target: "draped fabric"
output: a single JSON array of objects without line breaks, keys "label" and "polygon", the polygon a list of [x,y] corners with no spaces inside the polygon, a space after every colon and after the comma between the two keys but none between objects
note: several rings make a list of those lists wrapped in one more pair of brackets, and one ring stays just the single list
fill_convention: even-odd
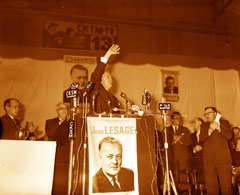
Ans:
[{"label": "draped fabric", "polygon": [[[178,64],[174,64],[174,60],[171,61],[171,66],[166,66],[167,62],[159,57],[154,60],[149,60],[156,56],[133,55],[128,54],[124,59],[114,63],[111,63],[108,67],[113,77],[113,87],[111,91],[121,101],[121,107],[125,108],[125,100],[119,96],[121,92],[126,93],[132,103],[136,104],[144,110],[144,106],[141,104],[144,88],[148,89],[152,97],[152,102],[150,108],[151,111],[158,112],[158,105],[161,101],[162,95],[162,76],[161,70],[168,70],[179,71],[179,102],[172,102],[172,111],[179,111],[183,116],[186,123],[198,116],[203,118],[203,109],[207,106],[215,106],[222,114],[224,118],[228,119],[233,126],[239,126],[240,122],[239,118],[240,112],[240,98],[239,71],[230,69],[228,70],[216,70],[204,67],[202,68],[186,67],[187,57]],[[62,101],[63,91],[68,88],[71,83],[70,76],[70,69],[74,63],[67,63],[62,60],[40,60],[28,58],[10,59],[1,57],[0,62],[0,115],[4,115],[3,101],[10,97],[18,98],[22,104],[21,117],[28,121],[32,121],[37,126],[39,131],[43,133],[44,129],[45,119],[56,117],[55,106],[59,101]],[[94,69],[96,64],[86,64],[90,74]],[[128,64],[128,58],[132,63],[135,59],[138,63],[142,58],[145,63],[134,65],[134,63]],[[218,61],[211,60],[212,64],[217,66]],[[155,115],[158,121],[160,115]],[[147,63],[150,61],[155,63]]]}]

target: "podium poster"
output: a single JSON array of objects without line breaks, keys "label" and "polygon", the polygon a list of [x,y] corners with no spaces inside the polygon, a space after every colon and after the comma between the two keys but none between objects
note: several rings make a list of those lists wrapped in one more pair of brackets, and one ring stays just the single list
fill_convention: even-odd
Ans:
[{"label": "podium poster", "polygon": [[87,121],[88,125],[89,166],[89,194],[109,194],[127,195],[125,194],[135,195],[139,194],[138,189],[138,177],[137,158],[136,127],[136,118],[114,118],[88,117]]}]

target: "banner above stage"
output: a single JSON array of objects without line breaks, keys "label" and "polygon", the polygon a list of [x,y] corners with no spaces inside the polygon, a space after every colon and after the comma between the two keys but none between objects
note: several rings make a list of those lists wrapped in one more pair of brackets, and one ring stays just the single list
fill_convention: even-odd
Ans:
[{"label": "banner above stage", "polygon": [[139,194],[138,189],[138,175],[137,162],[136,123],[136,118],[110,118],[88,117],[87,121],[88,125],[89,166],[89,194],[130,194],[135,195]]},{"label": "banner above stage", "polygon": [[46,20],[44,24],[43,43],[43,47],[48,48],[59,48],[72,49],[89,50],[93,50],[97,51],[102,50],[107,50],[112,44],[117,42],[117,27],[112,25],[103,25],[84,23],[71,22]]}]

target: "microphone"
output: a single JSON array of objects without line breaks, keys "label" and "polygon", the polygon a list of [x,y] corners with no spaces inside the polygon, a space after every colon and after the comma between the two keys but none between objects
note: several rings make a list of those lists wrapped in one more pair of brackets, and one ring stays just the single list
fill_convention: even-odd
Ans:
[{"label": "microphone", "polygon": [[144,89],[144,94],[142,96],[142,105],[147,105],[146,91],[148,90]]},{"label": "microphone", "polygon": [[151,96],[149,92],[148,93],[147,89],[145,89],[144,94],[145,94],[147,103],[150,103],[151,101]]},{"label": "microphone", "polygon": [[122,97],[127,100],[128,100],[128,98],[126,94],[122,92],[120,94],[121,98]]},{"label": "microphone", "polygon": [[88,93],[94,88],[95,84],[94,82],[90,81],[88,81],[88,82],[84,88],[83,90],[84,92],[83,93],[83,97],[87,95],[87,93]]},{"label": "microphone", "polygon": [[78,97],[78,88],[79,84],[77,83],[73,83],[70,85],[70,89],[65,91],[65,95],[64,93],[66,99],[71,99],[71,107],[75,108],[77,107],[79,102],[77,101]]},{"label": "microphone", "polygon": [[112,106],[111,101],[108,101],[107,104],[108,104],[109,112],[110,113],[112,113]]},{"label": "microphone", "polygon": [[92,97],[92,101],[93,113],[96,114],[95,106],[95,102],[96,96],[99,94],[97,93],[99,92],[95,91]]}]

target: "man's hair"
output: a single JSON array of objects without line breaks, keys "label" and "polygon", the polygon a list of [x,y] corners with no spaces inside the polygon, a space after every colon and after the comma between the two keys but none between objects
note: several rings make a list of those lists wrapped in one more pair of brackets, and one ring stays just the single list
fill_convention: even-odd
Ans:
[{"label": "man's hair", "polygon": [[232,128],[232,132],[235,128],[236,129],[240,131],[240,128],[235,126],[235,127]]},{"label": "man's hair", "polygon": [[168,80],[173,79],[174,81],[174,77],[170,76],[167,76],[165,82],[166,80],[166,85],[168,81]]},{"label": "man's hair", "polygon": [[56,106],[56,110],[58,110],[61,105],[65,105],[67,109],[69,106],[69,104],[64,102],[59,102]]},{"label": "man's hair", "polygon": [[71,68],[70,75],[71,75],[74,69],[77,69],[86,71],[88,77],[88,69],[82,65],[77,64],[75,65]]},{"label": "man's hair", "polygon": [[171,119],[175,116],[180,116],[181,118],[181,114],[178,112],[173,112],[171,115]]},{"label": "man's hair", "polygon": [[195,119],[199,121],[202,123],[204,122],[202,118],[198,117]]},{"label": "man's hair", "polygon": [[4,107],[5,112],[6,110],[6,106],[8,106],[9,107],[11,103],[11,100],[14,100],[18,102],[19,104],[20,102],[18,99],[14,98],[9,98],[5,100],[3,105]]},{"label": "man's hair", "polygon": [[122,151],[122,145],[121,141],[113,137],[107,136],[108,137],[104,137],[99,143],[99,147],[98,148],[100,153],[101,148],[103,143],[118,144],[120,147]]},{"label": "man's hair", "polygon": [[213,109],[211,110],[217,113],[217,109],[214,107],[213,107],[207,106],[209,107],[205,107],[204,110],[206,111],[208,109]]}]

